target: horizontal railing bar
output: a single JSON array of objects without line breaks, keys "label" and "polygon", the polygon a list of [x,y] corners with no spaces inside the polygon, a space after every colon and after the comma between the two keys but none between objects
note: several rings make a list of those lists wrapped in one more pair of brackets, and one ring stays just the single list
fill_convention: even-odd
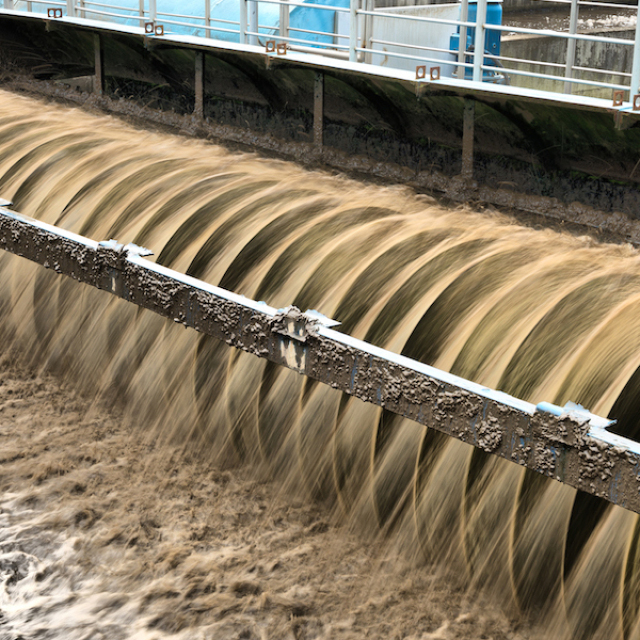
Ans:
[{"label": "horizontal railing bar", "polygon": [[485,57],[500,61],[501,62],[509,62],[529,64],[533,64],[541,66],[545,66],[555,68],[565,69],[566,65],[564,64],[535,60],[519,58],[514,58],[501,55],[499,56],[494,56],[489,54],[485,54]]},{"label": "horizontal railing bar", "polygon": [[[439,65],[447,64],[458,67],[472,67],[473,65],[469,63],[460,63],[453,61],[447,61],[440,58],[434,58],[423,56],[418,53],[415,55],[399,53],[383,50],[379,50],[363,47],[356,47],[355,50],[359,52],[364,52],[382,56],[403,59],[415,60],[417,62],[424,62],[435,63]],[[494,70],[499,69],[496,67],[489,67]]]},{"label": "horizontal railing bar", "polygon": [[544,29],[536,30],[528,28],[503,25],[485,24],[485,29],[506,32],[520,33],[546,37],[554,37],[571,40],[590,42],[595,42],[609,44],[617,44],[625,46],[634,46],[634,40],[630,39],[611,38],[603,36],[591,36],[579,33],[573,34],[566,32]]},{"label": "horizontal railing bar", "polygon": [[210,26],[214,24],[227,24],[239,26],[239,22],[237,21],[228,20],[220,18],[211,18],[209,23],[202,26],[194,25],[195,26],[199,26],[199,28],[203,28],[207,29],[211,28]]},{"label": "horizontal railing bar", "polygon": [[333,32],[327,32],[317,31],[309,29],[305,29],[293,27],[290,26],[288,30],[291,32],[294,31],[294,32],[305,33],[330,37],[348,40],[349,36],[347,35],[343,35]]},{"label": "horizontal railing bar", "polygon": [[605,2],[595,2],[592,0],[578,0],[578,5],[583,6],[603,7],[607,8],[611,8],[630,11],[637,11],[637,6],[630,5],[626,4],[613,3]]},{"label": "horizontal railing bar", "polygon": [[[534,78],[552,80],[562,82],[569,82],[574,84],[594,86],[594,87],[616,89],[625,91],[629,91],[629,86],[610,83],[604,83],[592,80],[573,78],[558,75],[558,76],[514,69],[509,67],[505,67],[499,70],[511,75],[516,75]],[[489,65],[481,65],[483,70],[494,70],[497,68]],[[537,64],[535,61],[530,64]],[[484,56],[488,58],[489,56]]]},{"label": "horizontal railing bar", "polygon": [[192,19],[197,20],[203,22],[206,20],[205,16],[188,15],[164,12],[157,11],[157,15],[159,19],[162,15],[162,17],[173,18]]},{"label": "horizontal railing bar", "polygon": [[176,20],[170,20],[160,17],[160,14],[158,14],[157,21],[162,23],[164,25],[169,25],[182,26],[200,30],[204,30],[208,27],[203,23],[188,23]]},{"label": "horizontal railing bar", "polygon": [[326,5],[319,5],[293,1],[289,2],[286,0],[259,0],[260,3],[283,5],[291,7],[301,7],[309,9],[317,10],[332,11],[342,13],[350,13],[350,9],[348,8]]},{"label": "horizontal railing bar", "polygon": [[89,8],[85,8],[77,7],[78,11],[86,14],[86,13],[109,16],[114,17],[121,18],[129,20],[137,20],[140,22],[145,22],[149,18],[133,14],[132,15],[128,15],[109,12],[98,9]]},{"label": "horizontal railing bar", "polygon": [[[287,42],[304,43],[309,43],[309,40],[298,38],[282,36],[275,34],[267,34],[251,31],[246,31],[247,35],[255,36],[267,40],[271,40]],[[335,43],[329,43],[317,42],[315,47],[308,47],[314,50],[315,53],[322,53],[324,48],[348,50],[348,45],[344,45]]]},{"label": "horizontal railing bar", "polygon": [[[475,22],[467,22],[458,20],[439,18],[435,18],[420,16],[389,13],[381,11],[370,11],[361,9],[357,9],[357,14],[367,16],[383,17],[393,19],[410,20],[416,22],[420,22],[449,25],[454,26],[466,26],[472,28],[477,26]],[[262,0],[265,1],[275,1],[273,0]],[[492,25],[487,28],[491,28],[494,26]]]},{"label": "horizontal railing bar", "polygon": [[[377,39],[375,38],[370,38],[370,42],[390,46],[398,46],[420,50],[432,51],[436,52],[447,53],[453,55],[457,53],[449,49],[435,47],[431,47],[406,43],[401,43]],[[452,58],[451,62],[443,60],[443,63],[449,63],[458,66],[458,62]],[[375,50],[371,49],[369,50],[373,51]],[[386,53],[385,51],[380,53]]]},{"label": "horizontal railing bar", "polygon": [[582,71],[592,73],[596,73],[606,75],[613,75],[626,77],[631,78],[632,74],[626,72],[607,69],[598,69],[586,67],[578,66],[575,65],[571,68],[576,71]]},{"label": "horizontal railing bar", "polygon": [[[320,54],[324,57],[333,58],[341,60],[349,60],[349,51],[339,50],[344,48],[343,45],[334,45],[329,49],[320,49],[313,47],[293,44],[289,46],[289,49],[294,52],[298,52],[312,54]],[[273,37],[277,39],[278,35]],[[309,42],[305,40],[304,42]]]},{"label": "horizontal railing bar", "polygon": [[86,0],[82,5],[78,4],[76,6],[76,10],[82,11],[86,9],[86,7],[94,6],[99,7],[110,9],[127,11],[136,13],[139,17],[139,13],[130,7],[126,7],[119,5],[113,5],[94,1],[90,0]]}]

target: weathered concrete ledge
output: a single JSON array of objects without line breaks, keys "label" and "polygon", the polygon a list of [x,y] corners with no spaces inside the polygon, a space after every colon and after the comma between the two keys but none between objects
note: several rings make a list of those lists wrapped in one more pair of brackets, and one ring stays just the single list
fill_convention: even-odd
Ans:
[{"label": "weathered concrete ledge", "polygon": [[579,489],[640,513],[640,444],[608,432],[609,421],[578,408],[541,404],[536,406],[361,341],[332,329],[333,321],[312,313],[303,314],[295,308],[280,310],[208,284],[146,260],[147,251],[134,245],[123,246],[114,241],[97,242],[20,215],[0,206],[0,248],[33,261],[73,279],[111,293],[137,305],[223,341],[229,345],[291,369],[368,402]]}]

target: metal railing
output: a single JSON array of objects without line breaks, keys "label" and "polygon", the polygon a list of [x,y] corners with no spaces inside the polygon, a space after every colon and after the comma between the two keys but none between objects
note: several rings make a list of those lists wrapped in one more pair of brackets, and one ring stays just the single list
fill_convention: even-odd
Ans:
[{"label": "metal railing", "polygon": [[[196,0],[177,3],[169,0],[120,0],[113,2],[94,0],[53,0],[46,2],[3,0],[4,10],[25,12],[48,19],[100,21],[106,29],[110,23],[155,37],[199,38],[212,47],[231,42],[267,48],[270,53],[285,54],[286,50],[348,60],[359,65],[385,68],[388,75],[428,82],[437,80],[454,83],[501,83],[559,97],[573,94],[614,101],[612,105],[640,110],[640,35],[637,6],[590,0],[543,0],[546,14],[540,24],[526,25],[514,14],[498,24],[488,18],[487,7],[496,6],[486,0],[456,4],[374,9],[373,0],[334,0],[334,4],[316,4],[317,0],[232,0],[212,5],[212,0]],[[491,34],[499,43],[496,51],[484,48]],[[598,29],[597,11],[609,14]],[[550,7],[555,10],[551,28],[546,27]],[[619,27],[611,26],[612,18],[621,18]],[[475,15],[470,19],[470,6],[475,6]]]}]

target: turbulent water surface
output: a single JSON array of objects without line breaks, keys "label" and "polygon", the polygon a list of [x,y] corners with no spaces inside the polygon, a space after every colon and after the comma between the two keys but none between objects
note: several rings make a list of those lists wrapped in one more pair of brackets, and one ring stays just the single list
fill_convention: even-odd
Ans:
[{"label": "turbulent water surface", "polygon": [[[631,247],[595,245],[591,240],[521,227],[500,216],[448,209],[404,189],[374,186],[303,170],[291,164],[232,153],[216,146],[135,130],[115,121],[0,93],[0,196],[12,200],[18,211],[99,240],[114,238],[153,249],[157,262],[278,307],[290,304],[316,309],[340,321],[345,332],[527,400],[581,403],[596,413],[618,418],[620,433],[637,436],[636,392],[640,377],[640,259]],[[496,597],[505,607],[543,618],[552,637],[638,638],[639,595],[638,517],[453,440],[192,332],[11,256],[0,255],[0,300],[2,343],[61,374],[82,391],[118,399],[137,422],[168,448],[191,442],[218,464],[249,463],[307,500],[321,499],[362,534],[374,536],[380,531],[411,560],[435,562],[463,575],[467,586]]]}]

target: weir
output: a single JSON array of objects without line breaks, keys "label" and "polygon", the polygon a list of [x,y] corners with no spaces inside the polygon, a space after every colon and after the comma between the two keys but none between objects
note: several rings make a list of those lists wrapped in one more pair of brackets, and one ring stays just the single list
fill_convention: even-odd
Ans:
[{"label": "weir", "polygon": [[[58,372],[87,393],[117,398],[140,424],[172,442],[191,442],[212,456],[264,466],[274,478],[310,499],[321,499],[366,531],[383,531],[428,561],[461,567],[470,584],[492,589],[504,603],[560,617],[568,638],[634,638],[638,624],[640,527],[637,515],[637,457],[640,348],[640,262],[633,246],[598,245],[590,238],[523,227],[495,213],[453,210],[403,188],[368,185],[195,141],[135,129],[112,120],[2,92],[0,102],[0,192],[5,197],[0,223],[4,245],[50,269],[1,253],[0,260],[1,342],[32,362]],[[93,285],[83,288],[56,270]],[[292,306],[325,314],[300,315]],[[566,403],[571,400],[590,408],[593,414]]]},{"label": "weir", "polygon": [[114,241],[95,242],[0,207],[0,247],[78,281],[109,292],[132,303],[218,339],[234,347],[293,370],[361,400],[369,402],[486,451],[631,510],[640,513],[640,443],[607,432],[613,421],[599,417],[570,402],[563,408],[544,401],[534,405],[389,352],[331,329],[337,323],[313,311],[302,313],[293,306],[280,311],[159,266],[143,259],[150,251],[131,244],[125,246]]}]

